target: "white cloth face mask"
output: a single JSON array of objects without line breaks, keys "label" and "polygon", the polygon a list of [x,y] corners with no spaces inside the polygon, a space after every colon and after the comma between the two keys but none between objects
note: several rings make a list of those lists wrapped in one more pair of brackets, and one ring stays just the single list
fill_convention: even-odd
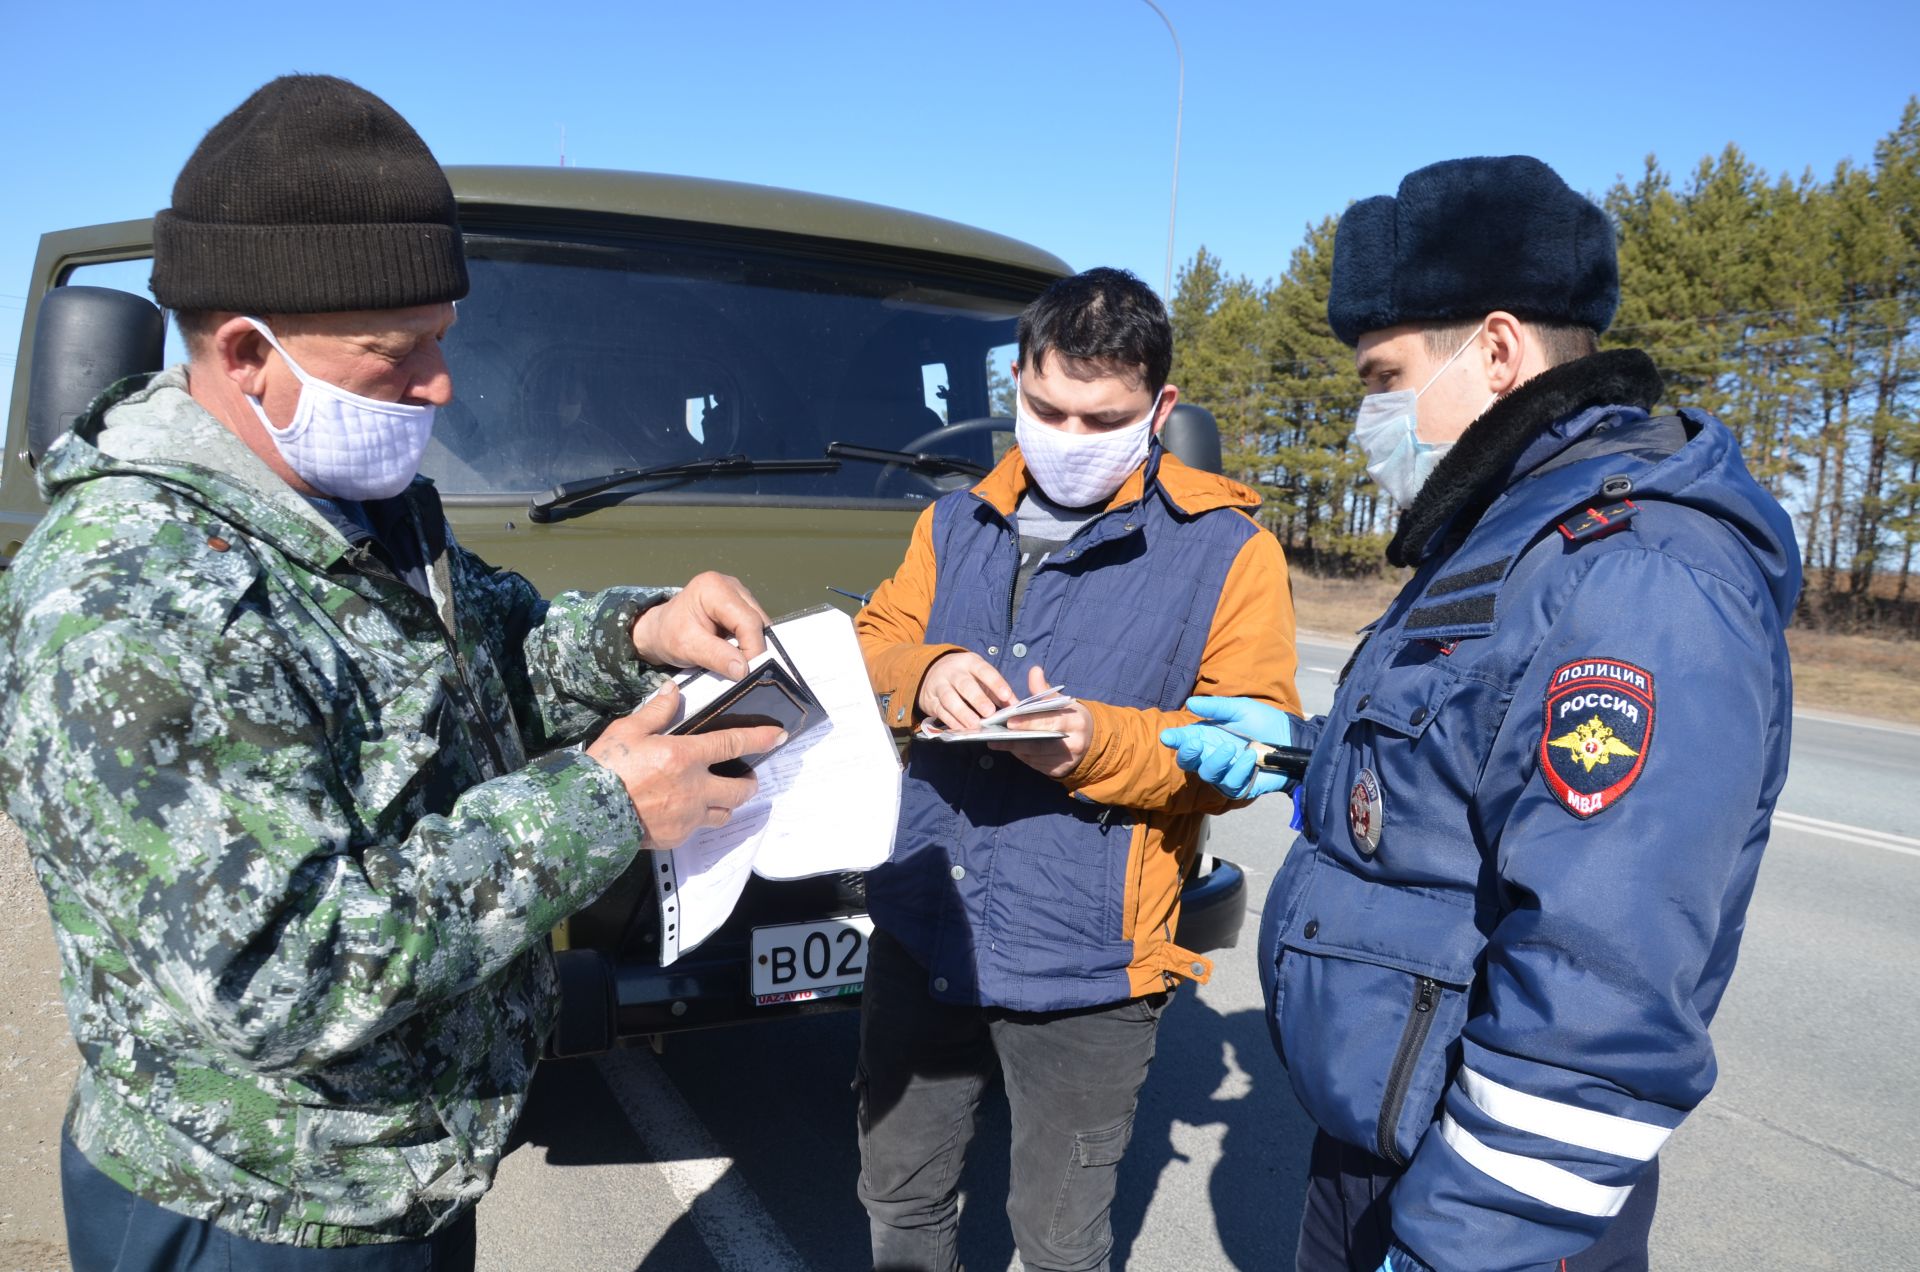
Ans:
[{"label": "white cloth face mask", "polygon": [[1042,423],[1032,416],[1016,383],[1016,440],[1030,473],[1048,499],[1064,507],[1081,508],[1108,500],[1146,458],[1153,433],[1153,425],[1164,390],[1157,394],[1145,417],[1132,424],[1095,433],[1075,434]]},{"label": "white cloth face mask", "polygon": [[[1417,401],[1478,338],[1480,327],[1452,354],[1418,391],[1404,390],[1366,395],[1358,407],[1352,437],[1368,457],[1367,471],[1376,484],[1402,509],[1409,506],[1436,466],[1455,443],[1430,443],[1419,438],[1417,428]],[[1489,398],[1488,405],[1499,398],[1496,393]]]},{"label": "white cloth face mask", "polygon": [[432,431],[436,406],[381,401],[358,395],[309,374],[295,362],[260,319],[246,318],[280,355],[301,385],[290,424],[284,430],[271,424],[257,396],[246,397],[282,457],[295,474],[325,496],[358,501],[389,498],[404,491],[415,475]]}]

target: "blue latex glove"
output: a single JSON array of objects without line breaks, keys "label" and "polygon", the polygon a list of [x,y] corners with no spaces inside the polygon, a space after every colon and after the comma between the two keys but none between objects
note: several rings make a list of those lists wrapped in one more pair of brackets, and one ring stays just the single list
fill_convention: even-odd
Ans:
[{"label": "blue latex glove", "polygon": [[1162,730],[1161,743],[1176,751],[1176,761],[1182,769],[1198,774],[1230,798],[1248,799],[1289,788],[1294,779],[1285,774],[1256,770],[1256,756],[1245,740],[1249,738],[1273,745],[1287,745],[1293,735],[1292,720],[1285,712],[1257,700],[1237,697],[1192,697],[1186,707],[1210,723],[1200,723]]}]

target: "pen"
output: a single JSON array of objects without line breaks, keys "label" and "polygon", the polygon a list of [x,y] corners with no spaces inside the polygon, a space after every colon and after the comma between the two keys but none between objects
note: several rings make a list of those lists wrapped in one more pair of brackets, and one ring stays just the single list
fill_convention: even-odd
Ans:
[{"label": "pen", "polygon": [[1312,757],[1312,749],[1290,746],[1275,746],[1252,738],[1240,731],[1229,726],[1212,722],[1223,731],[1246,742],[1255,755],[1255,767],[1264,771],[1281,773],[1303,778]]},{"label": "pen", "polygon": [[814,696],[798,666],[787,652],[773,627],[769,625],[763,629],[763,635],[769,646],[791,673],[802,690],[810,696]]},{"label": "pen", "polygon": [[870,600],[871,592],[863,594],[828,585],[826,590],[857,601],[864,606]]}]

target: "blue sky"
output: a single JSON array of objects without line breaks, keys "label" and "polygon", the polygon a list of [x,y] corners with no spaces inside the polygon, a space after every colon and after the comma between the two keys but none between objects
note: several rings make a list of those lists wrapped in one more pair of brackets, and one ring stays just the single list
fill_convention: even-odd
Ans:
[{"label": "blue sky", "polygon": [[[1124,264],[1158,286],[1164,271],[1177,64],[1165,26],[1141,0],[632,0],[628,3],[207,4],[0,0],[0,292],[0,373],[10,373],[36,239],[48,229],[147,215],[167,203],[176,171],[206,129],[268,77],[293,70],[343,74],[384,96],[411,120],[443,162],[557,163],[563,124],[569,163],[736,179],[843,195],[966,221],[1042,245],[1075,265]],[[1266,278],[1282,271],[1306,224],[1361,196],[1391,191],[1405,171],[1436,159],[1476,153],[1535,153],[1579,188],[1598,193],[1652,154],[1680,172],[1732,140],[1769,172],[1829,171],[1844,157],[1864,163],[1919,86],[1920,6],[1910,2],[1542,5],[1489,9],[1440,2],[1293,5],[1236,0],[1161,0],[1184,44],[1187,74],[1175,260],[1206,244],[1232,271]]]}]

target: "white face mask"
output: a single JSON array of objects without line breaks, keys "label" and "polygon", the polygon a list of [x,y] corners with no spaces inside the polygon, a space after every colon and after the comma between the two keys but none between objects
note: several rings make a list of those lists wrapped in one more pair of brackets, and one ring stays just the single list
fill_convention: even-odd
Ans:
[{"label": "white face mask", "polygon": [[1152,437],[1152,428],[1162,394],[1157,394],[1146,416],[1132,424],[1095,433],[1075,434],[1041,423],[1031,415],[1016,384],[1016,440],[1029,470],[1042,492],[1054,503],[1077,509],[1108,500],[1146,457]]},{"label": "white face mask", "polygon": [[[1364,396],[1357,413],[1352,436],[1368,457],[1367,471],[1376,483],[1400,508],[1408,507],[1453,443],[1429,443],[1417,435],[1417,401],[1474,342],[1481,331],[1479,327],[1418,391],[1401,390]],[[1488,399],[1488,405],[1499,398],[1496,393]]]},{"label": "white face mask", "polygon": [[301,384],[291,423],[284,429],[273,426],[256,396],[246,397],[285,462],[300,478],[325,496],[351,500],[383,499],[399,494],[412,481],[431,434],[436,407],[382,401],[361,396],[310,375],[294,361],[261,320],[246,318],[280,355]]}]

